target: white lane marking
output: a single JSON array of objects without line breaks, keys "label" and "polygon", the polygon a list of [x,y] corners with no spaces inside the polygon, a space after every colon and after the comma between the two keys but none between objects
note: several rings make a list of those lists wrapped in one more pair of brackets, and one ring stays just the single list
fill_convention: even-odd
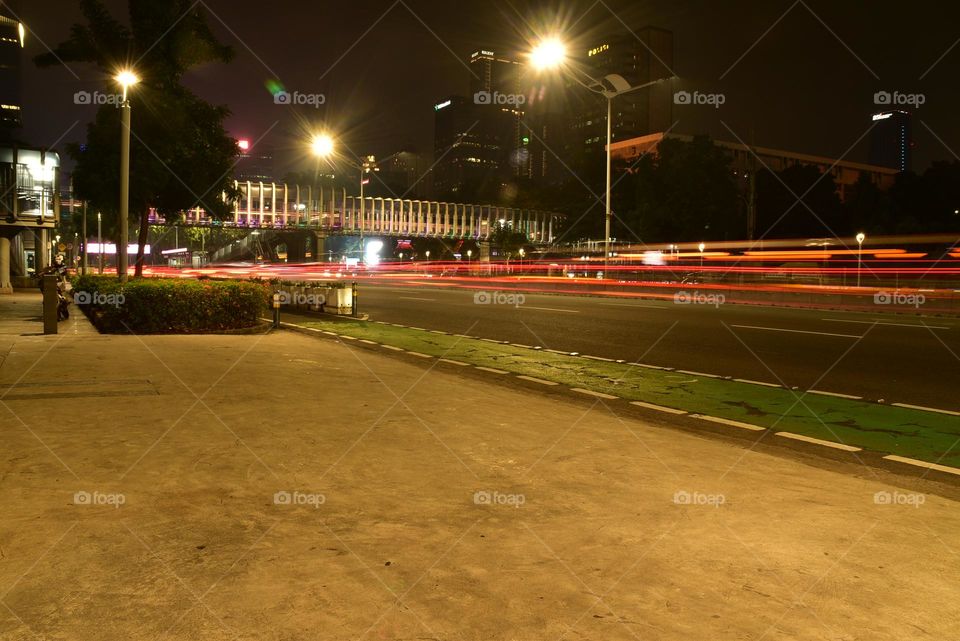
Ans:
[{"label": "white lane marking", "polygon": [[338,335],[339,338],[350,340],[357,340],[355,337],[347,335]]},{"label": "white lane marking", "polygon": [[615,303],[599,302],[598,305],[607,306],[628,308],[645,309],[651,309],[664,310],[669,308],[662,306],[651,305],[637,304]]},{"label": "white lane marking", "polygon": [[753,431],[765,431],[765,428],[754,425],[728,419],[698,414],[691,414],[691,417],[720,424],[736,427]]},{"label": "white lane marking", "polygon": [[441,358],[440,361],[445,363],[452,364],[466,367],[470,365],[467,363],[451,359]]},{"label": "white lane marking", "polygon": [[678,373],[681,373],[689,375],[706,377],[711,378],[722,378],[718,375],[712,374],[693,371],[686,370],[682,370],[678,369],[679,370],[674,370]]},{"label": "white lane marking", "polygon": [[675,368],[669,367],[657,366],[648,364],[638,363],[630,363],[634,366],[646,368],[659,370],[666,371],[673,371]]},{"label": "white lane marking", "polygon": [[861,396],[852,395],[832,392],[826,391],[809,389],[806,393],[811,394],[827,396],[847,399],[856,400],[862,400]]},{"label": "white lane marking", "polygon": [[540,307],[527,305],[518,306],[518,309],[531,309],[543,311],[561,312],[568,313],[574,313],[578,314],[582,312],[580,310],[562,309],[556,308]]},{"label": "white lane marking", "polygon": [[404,296],[399,296],[396,298],[401,299],[418,301],[431,302],[435,302],[437,299],[425,298],[414,297]]},{"label": "white lane marking", "polygon": [[323,330],[325,331],[322,331],[323,334],[331,336],[337,336],[337,334],[333,332],[327,331]]},{"label": "white lane marking", "polygon": [[929,407],[902,403],[892,403],[891,405],[903,408],[925,411],[940,413],[955,416],[960,416],[960,412]]},{"label": "white lane marking", "polygon": [[752,380],[748,379],[735,378],[731,380],[738,382],[764,386],[768,387],[779,388],[782,386],[778,384]]},{"label": "white lane marking", "polygon": [[382,343],[381,347],[391,350],[401,352],[406,351],[403,349],[395,346],[383,344]]},{"label": "white lane marking", "polygon": [[776,432],[775,434],[782,437],[828,447],[835,449],[851,452],[863,451],[861,448],[840,443],[833,442],[806,436],[789,432]]},{"label": "white lane marking", "polygon": [[521,375],[516,378],[528,381],[550,386],[555,386],[560,384],[555,382],[524,375]]},{"label": "white lane marking", "polygon": [[516,347],[528,349],[534,349],[533,346],[523,344],[511,343],[510,344],[511,346]]},{"label": "white lane marking", "polygon": [[868,321],[844,319],[824,318],[821,321],[851,323],[873,325],[878,325],[927,329],[935,329],[948,330],[952,328],[945,326],[940,326],[916,324],[897,323],[880,321]]},{"label": "white lane marking", "polygon": [[611,400],[618,400],[619,397],[612,395],[603,393],[581,388],[571,388],[571,392],[572,391],[583,394],[594,396],[600,398]]},{"label": "white lane marking", "polygon": [[608,362],[615,362],[614,359],[607,358],[587,355],[581,355],[582,357],[587,359]]},{"label": "white lane marking", "polygon": [[424,328],[418,327],[414,327],[412,326],[408,328],[410,329],[420,331],[429,331]]},{"label": "white lane marking", "polygon": [[475,365],[476,369],[496,374],[504,375],[509,373],[509,372],[493,368],[486,367],[482,366],[476,366]]},{"label": "white lane marking", "polygon": [[733,327],[748,329],[794,333],[818,335],[860,339],[861,335],[856,335],[833,333],[791,329],[744,325],[730,325]]},{"label": "white lane marking", "polygon": [[960,475],[960,469],[956,468],[914,459],[895,455],[887,455],[882,458],[889,460],[926,468],[957,475]]},{"label": "white lane marking", "polygon": [[573,355],[569,352],[552,349],[544,349],[544,351],[557,354],[566,355]]},{"label": "white lane marking", "polygon": [[445,335],[448,334],[447,332],[438,330],[430,330],[430,333]]},{"label": "white lane marking", "polygon": [[359,342],[371,345],[376,345],[379,343],[365,339],[359,339]]},{"label": "white lane marking", "polygon": [[504,341],[502,341],[494,339],[485,338],[481,338],[480,340],[486,342],[497,344],[504,344]]},{"label": "white lane marking", "polygon": [[427,358],[428,359],[433,358],[433,356],[427,354],[411,351],[406,352],[411,355],[423,358]]},{"label": "white lane marking", "polygon": [[648,403],[640,401],[631,401],[631,404],[639,407],[679,415],[687,414],[686,411],[668,407]]}]

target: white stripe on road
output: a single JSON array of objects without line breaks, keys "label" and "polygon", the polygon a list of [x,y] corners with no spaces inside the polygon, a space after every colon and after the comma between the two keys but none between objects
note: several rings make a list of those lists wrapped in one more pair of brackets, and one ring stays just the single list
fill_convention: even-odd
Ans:
[{"label": "white stripe on road", "polygon": [[903,408],[925,411],[940,413],[955,416],[960,416],[960,412],[929,407],[902,403],[892,403],[891,405]]},{"label": "white stripe on road", "polygon": [[730,325],[733,327],[748,329],[795,333],[818,335],[860,339],[861,335],[855,335],[832,333],[791,329],[744,325]]},{"label": "white stripe on road", "polygon": [[619,397],[612,395],[603,393],[581,388],[571,388],[571,392],[572,391],[579,393],[593,396],[604,399],[613,400],[617,400]]},{"label": "white stripe on road", "polygon": [[711,378],[722,378],[718,375],[712,374],[693,371],[685,370],[681,370],[677,369],[679,370],[674,370],[678,373],[681,373],[689,375],[706,377]]},{"label": "white stripe on road", "polygon": [[687,414],[686,411],[664,406],[657,405],[639,401],[631,401],[631,404],[639,407],[679,415]]},{"label": "white stripe on road", "polygon": [[440,361],[445,363],[452,364],[465,367],[470,366],[468,363],[463,362],[451,359],[441,358]]},{"label": "white stripe on road", "polygon": [[789,432],[776,432],[775,434],[782,437],[828,447],[835,449],[851,452],[863,451],[858,447],[833,442],[793,433]]},{"label": "white stripe on road", "polygon": [[365,339],[359,339],[359,342],[371,345],[376,345],[379,343]]},{"label": "white stripe on road", "polygon": [[810,389],[805,393],[811,394],[827,396],[847,399],[856,400],[862,400],[862,397],[860,396],[838,393],[819,390]]},{"label": "white stripe on road", "polygon": [[555,382],[528,376],[521,375],[516,378],[528,381],[533,382],[544,385],[553,386],[559,385],[560,384]]},{"label": "white stripe on road", "polygon": [[509,373],[509,372],[493,368],[486,367],[482,366],[476,366],[476,369],[496,374],[504,375]]},{"label": "white stripe on road", "polygon": [[408,354],[422,358],[426,358],[428,359],[433,358],[433,356],[426,354],[421,353],[412,351],[407,351]]},{"label": "white stripe on road", "polygon": [[960,475],[960,469],[956,468],[914,459],[895,455],[887,455],[882,458],[889,460],[948,473],[958,475]]},{"label": "white stripe on road", "polygon": [[582,358],[586,358],[587,359],[608,362],[615,362],[614,359],[607,358],[588,355],[582,355]]},{"label": "white stripe on road", "polygon": [[765,431],[765,428],[754,425],[732,420],[704,415],[696,414],[692,414],[691,417],[720,424],[736,427],[753,431]]},{"label": "white stripe on road", "polygon": [[580,310],[563,309],[543,307],[532,306],[526,305],[522,305],[517,307],[520,309],[532,309],[536,310],[557,312],[574,313],[581,313]]},{"label": "white stripe on road", "polygon": [[857,323],[855,324],[879,325],[901,327],[905,327],[929,329],[937,329],[948,330],[952,328],[945,326],[938,326],[918,324],[895,323],[880,321],[868,321],[844,319],[823,318],[822,321],[834,322]]},{"label": "white stripe on road", "polygon": [[735,378],[731,380],[733,380],[736,382],[759,385],[767,387],[779,388],[782,386],[778,384],[752,380],[748,379]]},{"label": "white stripe on road", "polygon": [[630,308],[643,309],[655,309],[659,310],[670,309],[664,306],[637,304],[613,303],[600,302],[596,305],[616,307]]},{"label": "white stripe on road", "polygon": [[381,347],[391,350],[401,352],[406,351],[403,349],[395,346],[383,344],[382,343]]}]

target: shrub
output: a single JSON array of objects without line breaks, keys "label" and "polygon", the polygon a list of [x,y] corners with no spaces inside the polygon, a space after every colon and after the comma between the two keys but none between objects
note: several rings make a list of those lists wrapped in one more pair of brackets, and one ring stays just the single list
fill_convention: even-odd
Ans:
[{"label": "shrub", "polygon": [[263,284],[245,281],[225,281],[153,278],[132,280],[122,285],[113,277],[87,275],[76,278],[74,285],[75,300],[91,318],[101,331],[109,333],[199,333],[243,329],[255,326],[266,311],[269,299],[269,288]]}]

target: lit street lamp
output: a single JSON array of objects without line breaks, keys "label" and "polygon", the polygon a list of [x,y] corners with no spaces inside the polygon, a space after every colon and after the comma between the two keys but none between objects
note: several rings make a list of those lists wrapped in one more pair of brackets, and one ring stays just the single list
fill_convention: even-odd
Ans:
[{"label": "lit street lamp", "polygon": [[[374,156],[365,156],[359,164],[349,163],[351,167],[360,171],[359,191],[360,207],[360,233],[361,261],[363,261],[364,250],[363,236],[365,225],[365,210],[364,187],[369,181],[366,175],[379,170]],[[322,159],[329,159],[335,155],[336,150],[334,140],[330,135],[323,133],[314,136],[310,145],[313,154]]]},{"label": "lit street lamp", "polygon": [[700,263],[701,273],[703,269],[704,256],[704,253],[706,246],[702,241],[698,246],[699,251],[700,255]]},{"label": "lit street lamp", "polygon": [[127,281],[128,255],[129,182],[130,172],[130,146],[131,106],[128,96],[129,88],[138,83],[139,79],[131,70],[123,70],[116,75],[115,79],[120,85],[123,91],[121,107],[121,185],[119,223],[119,240],[117,248],[117,266],[118,276],[121,281]]},{"label": "lit street lamp", "polygon": [[856,239],[858,243],[858,260],[857,283],[858,289],[861,285],[861,278],[862,256],[862,245],[866,237],[864,233],[861,232],[856,235]]},{"label": "lit street lamp", "polygon": [[610,248],[612,212],[611,200],[612,182],[612,108],[613,98],[670,80],[676,77],[663,78],[632,87],[623,76],[616,74],[608,74],[602,79],[597,79],[567,63],[567,48],[560,39],[550,38],[542,41],[533,48],[529,55],[530,62],[534,68],[541,71],[558,68],[564,68],[570,71],[569,76],[583,87],[606,98],[607,103],[605,215],[604,262],[606,270],[611,253]]}]

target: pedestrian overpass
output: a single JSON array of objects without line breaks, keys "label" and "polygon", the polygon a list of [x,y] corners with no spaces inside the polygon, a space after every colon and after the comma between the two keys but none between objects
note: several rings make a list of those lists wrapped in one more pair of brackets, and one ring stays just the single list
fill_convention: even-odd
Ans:
[{"label": "pedestrian overpass", "polygon": [[[346,191],[329,188],[247,181],[235,183],[240,195],[234,206],[232,218],[217,224],[233,228],[285,230],[310,229],[321,235],[386,235],[391,236],[489,240],[499,224],[525,235],[532,244],[552,244],[562,214],[535,210],[486,205],[466,204],[393,198],[347,196]],[[207,226],[215,223],[201,207],[184,213],[183,226]],[[152,222],[161,223],[162,217],[152,216]]]}]

